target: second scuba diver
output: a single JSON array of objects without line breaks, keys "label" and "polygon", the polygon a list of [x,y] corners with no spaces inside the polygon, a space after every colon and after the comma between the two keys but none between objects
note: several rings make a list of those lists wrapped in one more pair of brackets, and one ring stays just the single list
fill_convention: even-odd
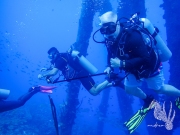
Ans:
[{"label": "second scuba diver", "polygon": [[[180,107],[179,102],[180,90],[171,85],[164,83],[164,77],[162,69],[162,62],[169,60],[172,54],[171,52],[160,37],[157,30],[153,26],[148,19],[144,18],[139,18],[138,13],[134,14],[130,19],[123,18],[121,19],[126,19],[126,22],[119,22],[122,20],[118,18],[116,13],[110,11],[103,14],[99,17],[101,22],[101,28],[94,33],[93,37],[96,43],[105,43],[108,53],[108,63],[109,67],[105,70],[108,72],[113,68],[120,68],[120,70],[124,70],[127,74],[124,83],[126,92],[139,98],[144,100],[144,104],[142,108],[128,121],[125,124],[131,134],[138,127],[140,123],[148,112],[152,102],[154,101],[152,97],[147,95],[139,88],[144,80],[145,80],[147,84],[149,89],[153,89],[156,93],[169,95],[170,96],[177,96],[176,105],[179,109]],[[99,42],[95,40],[94,35],[99,31],[104,37],[105,41]]]},{"label": "second scuba diver", "polygon": [[[92,74],[96,72],[97,71],[95,67],[94,67],[86,60],[82,54],[77,51],[72,49],[72,46],[71,49],[67,52],[63,53],[59,53],[59,51],[54,47],[53,47],[48,50],[48,56],[51,60],[51,67],[49,68],[42,68],[41,71],[48,71],[49,69],[49,72],[43,74],[39,74],[38,77],[40,79],[44,78],[49,79],[53,76],[55,76],[60,70],[62,73],[62,74],[67,81],[72,79],[73,78],[79,78],[79,79],[82,84],[86,89],[91,94],[95,96],[99,94],[102,90],[110,86],[113,86],[113,83],[111,82],[111,78],[114,80],[119,78],[115,75],[111,75],[111,77],[107,77],[107,80],[106,80],[100,84],[97,85],[93,79],[90,74]],[[123,87],[123,85],[120,85],[120,87]]]},{"label": "second scuba diver", "polygon": [[[139,87],[144,79],[148,83],[148,88],[153,89],[157,93],[180,97],[180,90],[179,90],[173,86],[168,84],[164,84],[164,77],[162,69],[162,61],[166,61],[171,57],[171,53],[167,47],[163,47],[162,43],[158,43],[161,42],[155,38],[159,35],[155,31],[154,37],[157,43],[156,46],[159,52],[160,49],[162,54],[155,53],[153,46],[147,46],[141,34],[144,34],[137,30],[139,29],[134,29],[128,26],[136,26],[140,23],[143,23],[145,27],[149,22],[142,22],[146,19],[140,19],[136,13],[130,20],[127,27],[123,27],[123,26],[118,19],[117,14],[110,11],[100,16],[101,25],[100,32],[104,36],[105,40],[105,44],[107,48],[108,52],[108,66],[109,64],[108,70],[112,68],[120,68],[120,70],[124,70],[127,74],[127,76],[124,83],[126,92],[129,94],[136,96],[146,101],[147,96]],[[136,24],[136,20],[138,21]]]}]

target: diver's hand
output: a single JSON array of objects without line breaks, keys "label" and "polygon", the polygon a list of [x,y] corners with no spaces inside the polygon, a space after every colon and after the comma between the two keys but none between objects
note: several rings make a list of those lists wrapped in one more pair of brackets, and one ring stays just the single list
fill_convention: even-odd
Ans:
[{"label": "diver's hand", "polygon": [[120,62],[121,60],[120,59],[116,57],[117,58],[112,58],[110,59],[111,67],[117,68],[115,67],[120,67]]},{"label": "diver's hand", "polygon": [[104,70],[104,74],[105,73],[109,74],[111,72],[111,68],[109,67],[108,67]]},{"label": "diver's hand", "polygon": [[76,56],[80,53],[77,51],[73,50],[71,54],[72,57],[78,57]]},{"label": "diver's hand", "polygon": [[47,68],[41,68],[40,71],[43,72],[47,71],[49,69]]},{"label": "diver's hand", "polygon": [[43,79],[45,77],[41,74],[39,74],[38,77],[38,79]]}]

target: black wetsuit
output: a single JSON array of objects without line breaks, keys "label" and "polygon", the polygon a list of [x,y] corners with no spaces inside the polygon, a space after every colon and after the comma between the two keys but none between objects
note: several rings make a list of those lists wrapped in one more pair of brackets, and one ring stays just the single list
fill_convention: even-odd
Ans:
[{"label": "black wetsuit", "polygon": [[23,106],[26,102],[27,101],[35,94],[39,91],[34,90],[30,92],[28,92],[20,97],[18,100],[10,100],[12,101],[4,100],[0,100],[0,113],[3,112],[18,108],[19,107]]},{"label": "black wetsuit", "polygon": [[[80,77],[88,76],[89,74],[79,63],[78,59],[77,58],[73,59],[70,55],[71,54],[65,53],[59,53],[56,58],[55,60],[51,61],[51,62],[54,66],[56,68],[62,71],[62,73],[67,80],[71,78],[79,78],[81,79],[79,79],[84,87],[88,90],[90,90],[95,84],[94,80],[91,77],[83,78]],[[70,70],[67,70],[67,66],[69,66],[73,69],[72,73]]]},{"label": "black wetsuit", "polygon": [[107,46],[108,54],[108,64],[110,64],[110,58],[114,58],[117,57],[121,60],[124,60],[125,62],[125,67],[123,68],[122,69],[133,74],[138,78],[145,78],[147,77],[155,71],[159,66],[159,62],[160,64],[159,60],[157,65],[157,62],[156,57],[154,52],[151,47],[150,47],[146,45],[145,44],[141,34],[138,31],[134,30],[129,30],[131,31],[126,31],[126,33],[121,32],[115,41],[113,45]]}]

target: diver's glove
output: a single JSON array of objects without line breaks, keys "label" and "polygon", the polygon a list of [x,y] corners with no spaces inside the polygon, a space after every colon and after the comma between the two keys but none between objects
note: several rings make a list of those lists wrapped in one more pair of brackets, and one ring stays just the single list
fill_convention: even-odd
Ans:
[{"label": "diver's glove", "polygon": [[112,68],[111,67],[107,67],[104,71],[104,73],[110,74],[112,72]]},{"label": "diver's glove", "polygon": [[124,78],[119,78],[118,76],[118,78],[112,81],[112,86],[116,87],[120,87],[120,88],[124,89],[124,83],[123,82]]},{"label": "diver's glove", "polygon": [[115,72],[110,72],[105,79],[109,82],[109,83],[118,78],[118,74],[114,73]]},{"label": "diver's glove", "polygon": [[43,79],[45,77],[41,74],[38,74],[38,79]]},{"label": "diver's glove", "polygon": [[148,97],[144,100],[145,102],[142,108],[137,111],[134,116],[132,116],[129,120],[124,123],[125,126],[128,130],[130,134],[134,132],[138,127],[144,119],[146,115],[153,107],[155,100],[154,102],[154,98],[151,97],[153,96],[146,96]]},{"label": "diver's glove", "polygon": [[115,87],[119,87],[123,89],[124,89],[124,87],[123,80],[124,80],[126,76],[124,74],[122,75],[112,72],[109,74],[108,75],[106,78],[106,81],[107,79],[109,83],[112,83],[112,86]]},{"label": "diver's glove", "polygon": [[72,57],[77,57],[80,52],[75,50],[73,50],[71,54]]}]

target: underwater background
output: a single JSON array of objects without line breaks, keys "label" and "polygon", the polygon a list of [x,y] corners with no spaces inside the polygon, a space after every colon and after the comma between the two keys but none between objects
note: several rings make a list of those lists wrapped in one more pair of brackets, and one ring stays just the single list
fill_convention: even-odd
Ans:
[{"label": "underwater background", "polygon": [[[159,28],[161,38],[169,45],[172,52],[177,51],[179,41],[177,29],[179,28],[179,12],[180,2],[173,0],[122,0],[0,0],[0,88],[12,90],[7,100],[15,100],[23,94],[27,92],[29,88],[35,85],[58,86],[50,96],[53,100],[56,107],[57,113],[58,124],[60,135],[126,135],[127,133],[123,124],[127,120],[142,106],[142,102],[138,98],[127,95],[122,89],[113,87],[105,90],[95,97],[90,94],[82,87],[78,81],[65,82],[54,84],[49,84],[44,80],[39,80],[37,77],[42,67],[49,67],[50,63],[47,53],[48,49],[52,47],[57,47],[60,52],[66,52],[73,43],[77,42],[81,51],[94,66],[98,68],[98,73],[102,73],[106,66],[106,58],[107,54],[106,47],[102,44],[98,44],[94,42],[92,36],[95,31],[100,28],[98,16],[110,10],[118,12],[121,17],[129,17],[137,11],[141,12],[142,17],[147,17],[153,24]],[[49,101],[48,94],[42,93],[37,93],[22,107],[6,112],[0,113],[0,135],[56,135],[56,131],[52,115],[51,106]],[[153,116],[153,111],[150,112],[147,117],[133,134],[136,135],[158,135],[162,134],[167,135],[179,135],[180,131],[180,111],[176,110],[176,115],[173,122],[174,126],[172,130],[166,130],[165,126],[159,127],[153,127],[147,125],[155,125],[157,121]],[[178,63],[179,53],[173,54],[172,61],[164,63],[165,81],[171,83],[180,89],[180,84],[178,83],[179,69]],[[166,108],[168,113],[171,100],[174,103],[174,98],[170,99],[160,94],[161,99],[166,102]],[[105,75],[93,77],[98,84],[104,81]],[[101,35],[97,33],[96,37],[99,41],[102,39]],[[168,30],[174,36],[168,35]],[[169,11],[168,15],[165,14],[165,10]],[[171,80],[171,74],[175,76]],[[159,122],[160,126],[165,124]],[[173,27],[172,32],[169,27]],[[176,109],[174,104],[172,109]]]}]

